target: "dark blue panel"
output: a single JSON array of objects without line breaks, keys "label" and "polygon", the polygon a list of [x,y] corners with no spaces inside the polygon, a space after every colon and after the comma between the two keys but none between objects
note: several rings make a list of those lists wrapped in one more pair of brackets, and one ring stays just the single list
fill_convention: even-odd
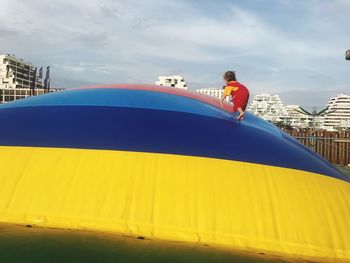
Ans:
[{"label": "dark blue panel", "polygon": [[[83,89],[69,90],[41,95],[15,101],[0,105],[0,110],[8,108],[43,106],[109,106],[131,108],[147,109],[173,111],[190,113],[228,120],[233,122],[237,122],[230,112],[225,111],[223,108],[219,108],[199,100],[179,95],[154,91],[148,90],[137,90],[118,88],[119,89],[107,88],[97,88],[95,89]],[[262,129],[278,136],[282,136],[280,130],[275,126],[262,119],[255,116],[247,112],[246,114],[245,121],[239,124],[242,125],[253,126],[258,129]]]},{"label": "dark blue panel", "polygon": [[145,90],[116,89],[106,88],[101,88],[97,89],[86,89],[70,90],[31,97],[26,99],[23,99],[0,105],[0,109],[7,108],[42,106],[109,106],[122,107],[137,108],[154,109],[174,111],[185,112],[214,117],[226,119],[232,118],[232,115],[224,110],[198,100],[174,94]]},{"label": "dark blue panel", "polygon": [[267,129],[259,129],[248,123],[244,125],[238,122],[181,112],[131,108],[84,106],[55,106],[50,107],[33,107],[0,109],[0,122],[4,124],[0,130],[0,145],[15,146],[30,146],[120,150],[176,154],[209,157],[271,165],[310,171],[346,180],[345,176],[338,172],[334,167],[314,153],[295,141],[278,133],[272,132]]}]

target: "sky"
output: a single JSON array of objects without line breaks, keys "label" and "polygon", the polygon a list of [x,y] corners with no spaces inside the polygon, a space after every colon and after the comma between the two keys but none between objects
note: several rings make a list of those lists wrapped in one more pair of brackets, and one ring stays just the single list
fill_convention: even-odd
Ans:
[{"label": "sky", "polygon": [[53,87],[66,88],[97,84],[118,83],[154,83],[160,75],[178,74],[183,76],[190,89],[220,87],[224,84],[222,78],[223,73],[228,70],[235,70],[239,81],[250,89],[252,95],[264,93],[279,94],[284,104],[299,104],[305,107],[323,107],[330,98],[340,93],[350,94],[350,61],[345,61],[345,51],[350,48],[350,0],[211,0],[146,0],[142,1],[126,0],[52,0],[48,1],[34,0],[0,0],[0,53],[13,54],[38,66],[51,65],[51,82]]}]

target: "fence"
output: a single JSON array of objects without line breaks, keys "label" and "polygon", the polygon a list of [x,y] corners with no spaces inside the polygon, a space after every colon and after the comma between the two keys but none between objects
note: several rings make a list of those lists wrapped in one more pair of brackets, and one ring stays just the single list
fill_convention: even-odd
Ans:
[{"label": "fence", "polygon": [[315,132],[311,130],[301,131],[294,130],[290,131],[286,130],[285,132],[296,138],[298,141],[317,153],[332,163],[342,165],[346,165],[350,164],[350,131],[339,132],[319,131],[315,131]]}]

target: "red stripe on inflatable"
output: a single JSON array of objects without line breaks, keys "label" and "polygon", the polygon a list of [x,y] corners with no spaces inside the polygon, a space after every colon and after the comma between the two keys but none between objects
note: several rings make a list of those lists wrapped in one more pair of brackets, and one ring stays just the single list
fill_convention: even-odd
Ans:
[{"label": "red stripe on inflatable", "polygon": [[224,110],[228,112],[233,112],[233,105],[226,103],[221,104],[219,99],[208,95],[195,92],[178,88],[174,88],[154,85],[138,84],[112,84],[110,85],[103,85],[89,86],[74,88],[72,89],[92,89],[105,88],[120,89],[141,90],[145,90],[165,93],[177,95],[194,99],[216,107]]}]

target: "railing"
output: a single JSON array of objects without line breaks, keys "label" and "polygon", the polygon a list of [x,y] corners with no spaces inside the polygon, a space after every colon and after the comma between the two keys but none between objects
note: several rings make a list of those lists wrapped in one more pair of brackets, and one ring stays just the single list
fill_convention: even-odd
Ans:
[{"label": "railing", "polygon": [[343,132],[339,132],[317,131],[313,132],[312,130],[300,131],[295,130],[291,131],[285,130],[285,132],[296,138],[298,141],[317,153],[332,163],[345,166],[350,164],[350,131]]}]

